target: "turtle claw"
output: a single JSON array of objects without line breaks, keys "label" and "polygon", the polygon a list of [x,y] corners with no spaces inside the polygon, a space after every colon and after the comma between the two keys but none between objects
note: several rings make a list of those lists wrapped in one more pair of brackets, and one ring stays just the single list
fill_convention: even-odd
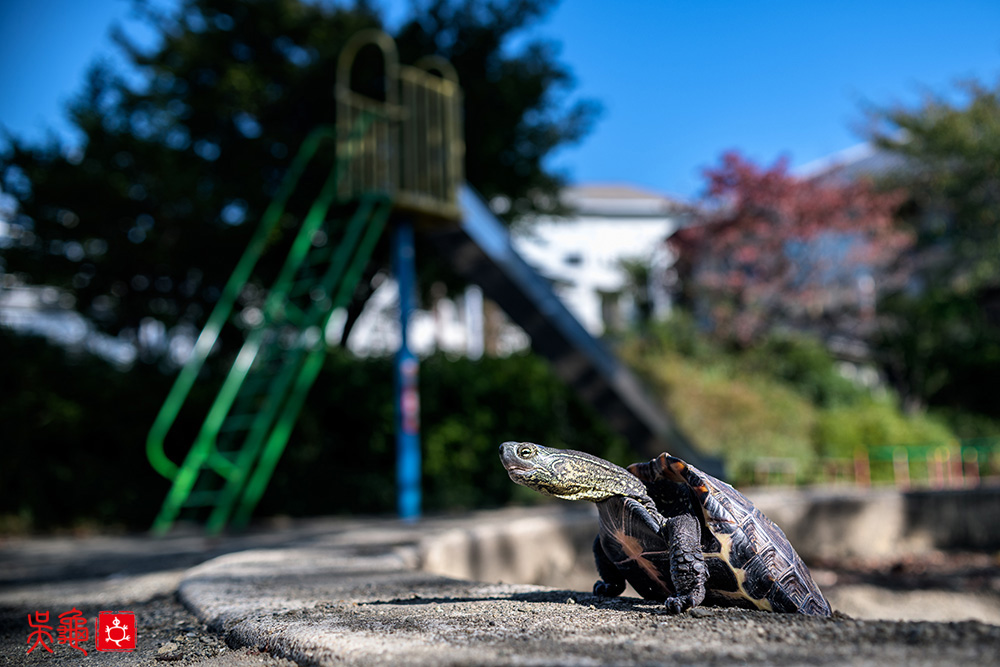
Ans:
[{"label": "turtle claw", "polygon": [[593,590],[593,594],[603,597],[617,597],[623,592],[625,587],[624,583],[618,585],[609,583],[602,580],[597,580],[594,585]]},{"label": "turtle claw", "polygon": [[679,614],[693,607],[695,605],[691,595],[684,595],[686,596],[671,597],[664,600],[664,605],[668,613],[674,615]]}]

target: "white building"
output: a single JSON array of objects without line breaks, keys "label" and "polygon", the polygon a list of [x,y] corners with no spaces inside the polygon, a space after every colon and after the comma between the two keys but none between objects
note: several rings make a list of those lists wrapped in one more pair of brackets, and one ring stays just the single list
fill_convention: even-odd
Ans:
[{"label": "white building", "polygon": [[[665,196],[625,185],[580,185],[565,189],[560,197],[569,214],[564,216],[542,216],[526,221],[513,232],[512,243],[526,261],[553,284],[556,294],[594,337],[627,325],[634,317],[635,311],[628,273],[621,263],[629,259],[650,266],[649,295],[654,316],[663,317],[670,311],[668,274],[673,262],[665,241],[685,221],[690,209]],[[458,297],[437,299],[434,310],[416,310],[410,323],[412,349],[421,356],[437,350],[476,357],[483,351],[484,324],[482,294],[474,286]],[[350,349],[360,355],[393,353],[399,343],[397,288],[394,280],[386,278],[371,297],[348,342]],[[495,323],[495,350],[502,355],[530,347],[530,339],[520,328],[505,319]]]},{"label": "white building", "polygon": [[689,209],[669,197],[627,185],[581,185],[568,188],[562,193],[562,202],[572,213],[565,217],[542,216],[532,221],[521,231],[515,232],[514,245],[529,264],[554,283],[555,291],[591,334],[599,336],[609,329],[618,329],[634,319],[635,312],[629,274],[623,266],[623,261],[633,261],[650,266],[648,290],[654,316],[662,317],[669,313],[670,303],[668,294],[669,270],[674,260],[666,247],[666,239],[686,221]]}]

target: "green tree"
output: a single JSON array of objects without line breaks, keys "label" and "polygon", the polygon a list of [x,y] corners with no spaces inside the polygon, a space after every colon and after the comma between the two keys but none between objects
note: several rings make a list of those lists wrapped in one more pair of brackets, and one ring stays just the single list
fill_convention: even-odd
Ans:
[{"label": "green tree", "polygon": [[[151,4],[136,2],[158,32],[159,44],[146,53],[120,34],[115,37],[130,66],[122,73],[102,63],[92,68],[83,90],[70,105],[70,117],[85,139],[81,146],[31,145],[13,136],[0,161],[0,186],[16,200],[11,241],[4,250],[1,269],[30,283],[57,286],[75,299],[76,308],[110,334],[135,334],[144,320],[162,322],[168,330],[176,326],[200,327],[303,138],[317,125],[332,123],[335,64],[344,41],[360,29],[383,25],[373,4],[360,0],[348,7],[294,0],[186,0],[172,14],[159,16]],[[573,81],[550,44],[536,41],[514,50],[509,41],[552,8],[551,0],[436,0],[414,6],[413,17],[398,31],[397,42],[404,63],[436,51],[452,60],[465,86],[468,178],[485,196],[506,195],[520,212],[559,187],[560,179],[541,165],[548,152],[585,134],[593,117],[593,104],[566,101]],[[305,194],[290,209],[301,210],[310,198]],[[155,361],[162,350],[150,349],[144,358]]]},{"label": "green tree", "polygon": [[917,243],[913,251],[922,259],[919,266],[920,277],[938,284],[945,279],[954,290],[967,291],[1000,284],[1000,83],[1000,78],[993,88],[972,81],[962,86],[965,99],[957,102],[942,96],[930,96],[916,108],[898,107],[876,112],[877,126],[873,139],[877,145],[903,158],[902,168],[894,170],[887,180],[906,187],[912,199],[904,219],[917,231]]},{"label": "green tree", "polygon": [[915,232],[916,244],[907,257],[911,279],[907,289],[880,304],[882,325],[877,342],[890,377],[910,409],[927,405],[1000,417],[1000,405],[991,396],[1000,371],[1000,80],[992,87],[973,82],[963,85],[964,99],[929,97],[916,108],[900,107],[877,112],[881,128],[873,137],[878,145],[901,158],[900,165],[887,179],[893,186],[904,186],[911,197],[903,217]]},{"label": "green tree", "polygon": [[898,293],[885,300],[882,306],[881,324],[875,343],[888,377],[900,395],[906,408],[911,412],[929,406],[961,412],[966,411],[999,418],[1000,412],[993,388],[1000,373],[1000,319],[997,312],[984,307],[983,292],[965,292],[937,288],[914,294]]}]

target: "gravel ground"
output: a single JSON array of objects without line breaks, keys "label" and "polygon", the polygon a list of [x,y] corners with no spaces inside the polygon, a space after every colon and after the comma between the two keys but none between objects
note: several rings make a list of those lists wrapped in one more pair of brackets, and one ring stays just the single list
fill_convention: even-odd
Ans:
[{"label": "gravel ground", "polygon": [[[90,640],[81,645],[89,651],[87,657],[67,644],[54,644],[50,654],[40,646],[27,655],[28,624],[23,609],[0,608],[0,665],[84,665],[96,667],[146,667],[174,665],[203,665],[207,667],[294,667],[294,662],[273,657],[256,649],[228,647],[219,633],[210,630],[179,602],[174,593],[159,595],[141,603],[131,602],[126,609],[136,614],[139,644],[135,652],[99,652],[94,649],[93,628],[97,613],[106,609],[102,606],[84,606],[78,607],[89,620]],[[58,613],[68,610],[53,606],[49,624],[58,627]]]},{"label": "gravel ground", "polygon": [[930,552],[894,558],[860,559],[817,564],[813,570],[834,607],[859,618],[870,619],[922,620],[945,622],[970,619],[1000,626],[1000,553]]},{"label": "gravel ground", "polygon": [[[273,657],[254,648],[228,647],[220,633],[211,630],[178,600],[176,591],[186,569],[219,555],[248,548],[293,543],[344,528],[346,522],[299,522],[295,525],[266,526],[263,530],[235,538],[207,539],[195,531],[159,540],[143,535],[111,535],[16,537],[0,538],[0,665],[86,665],[90,667],[147,667],[171,665],[203,665],[207,667],[292,667],[295,663]],[[54,638],[58,640],[58,614],[77,608],[88,620],[89,640],[83,643],[87,656],[67,644],[52,644],[52,654],[39,646],[27,655],[29,632],[28,615],[48,610]],[[136,617],[137,650],[130,652],[96,652],[94,632],[96,618],[99,611],[132,611]]]}]

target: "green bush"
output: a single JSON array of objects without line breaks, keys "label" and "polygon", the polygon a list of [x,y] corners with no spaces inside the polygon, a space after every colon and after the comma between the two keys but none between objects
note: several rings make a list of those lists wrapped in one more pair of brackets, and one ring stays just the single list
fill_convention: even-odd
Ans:
[{"label": "green bush", "polygon": [[721,362],[711,364],[697,363],[673,353],[643,359],[646,380],[659,391],[666,408],[682,428],[705,452],[722,457],[729,481],[740,484],[751,482],[755,463],[761,457],[795,459],[799,471],[804,472],[812,467],[811,435],[816,413],[815,407],[791,388],[771,378],[739,371],[736,364]]},{"label": "green bush", "polygon": [[931,415],[948,426],[958,438],[966,439],[983,438],[992,438],[1000,436],[1000,420],[979,413],[951,408],[937,408],[929,411]]},{"label": "green bush", "polygon": [[869,395],[869,391],[841,375],[837,370],[835,360],[825,346],[818,340],[799,335],[776,335],[765,339],[761,345],[749,349],[743,356],[742,362],[750,372],[767,375],[785,383],[818,407],[831,407],[849,405],[865,400]]},{"label": "green bush", "polygon": [[873,401],[862,404],[833,408],[821,412],[816,424],[814,438],[818,453],[825,457],[844,458],[853,457],[857,451],[885,445],[894,445],[936,443],[947,444],[955,438],[952,432],[943,422],[929,415],[904,416],[893,402],[887,400]]},{"label": "green bush", "polygon": [[[545,362],[530,353],[502,359],[488,358],[476,361],[436,355],[422,361],[420,371],[424,507],[431,512],[499,506],[514,498],[535,500],[538,494],[526,493],[510,481],[498,460],[498,445],[507,439],[530,440],[553,446],[582,449],[624,463],[631,461],[625,442],[606,427],[551,371]],[[291,442],[262,501],[258,514],[318,515],[352,513],[389,513],[395,510],[395,433],[391,358],[359,359],[341,350],[333,350],[310,396]]]},{"label": "green bush", "polygon": [[[0,529],[24,530],[95,525],[147,529],[169,489],[169,482],[154,472],[145,456],[145,438],[174,378],[142,364],[124,373],[89,355],[72,355],[37,338],[17,336],[0,329],[0,376],[4,377],[0,414],[3,425],[4,465],[0,466]],[[534,440],[551,446],[580,448],[625,464],[633,459],[624,441],[612,432],[535,355],[525,354],[504,359],[450,360],[440,354],[423,361],[421,368],[423,486],[426,511],[444,511],[501,505],[513,499],[536,502],[541,496],[512,483],[498,460],[498,444],[507,439]],[[342,350],[333,350],[309,396],[290,441],[256,514],[304,516],[353,513],[393,513],[395,509],[395,451],[392,360],[387,358],[359,359]],[[213,382],[198,383],[168,442],[168,456],[180,462],[214,394]]]},{"label": "green bush", "polygon": [[[673,354],[682,356],[692,361],[707,362],[720,357],[718,346],[713,344],[687,312],[678,310],[670,318],[660,321],[650,321],[640,332],[632,331],[626,338],[622,348],[627,357],[633,361],[642,358]],[[635,369],[642,373],[641,365]]]},{"label": "green bush", "polygon": [[858,450],[889,444],[945,443],[954,439],[951,424],[972,435],[992,435],[993,422],[960,412],[943,416],[904,415],[890,391],[880,398],[840,374],[833,357],[819,341],[797,335],[776,335],[751,348],[728,347],[698,332],[691,319],[683,314],[667,323],[651,327],[643,336],[629,339],[622,346],[622,355],[658,392],[665,407],[702,450],[723,457],[728,479],[737,484],[752,483],[756,466],[769,457],[793,462],[798,482],[815,482],[820,457],[852,458]]},{"label": "green bush", "polygon": [[498,445],[505,440],[529,440],[552,446],[582,449],[625,465],[633,460],[625,441],[606,427],[598,415],[580,401],[572,391],[554,375],[547,363],[532,353],[503,358],[484,358],[478,361],[463,359],[450,360],[440,354],[425,360],[421,370],[421,385],[424,420],[424,473],[428,508],[483,507],[507,502],[520,487],[511,483],[499,464]]},{"label": "green bush", "polygon": [[18,336],[0,326],[0,421],[2,425],[3,463],[0,467],[0,516],[7,528],[25,530],[34,528],[103,526],[148,527],[154,511],[167,492],[168,483],[150,468],[145,455],[145,437],[169,386],[169,379],[150,367],[137,367],[128,373],[121,373],[102,360],[85,353],[68,352],[34,337]]}]

